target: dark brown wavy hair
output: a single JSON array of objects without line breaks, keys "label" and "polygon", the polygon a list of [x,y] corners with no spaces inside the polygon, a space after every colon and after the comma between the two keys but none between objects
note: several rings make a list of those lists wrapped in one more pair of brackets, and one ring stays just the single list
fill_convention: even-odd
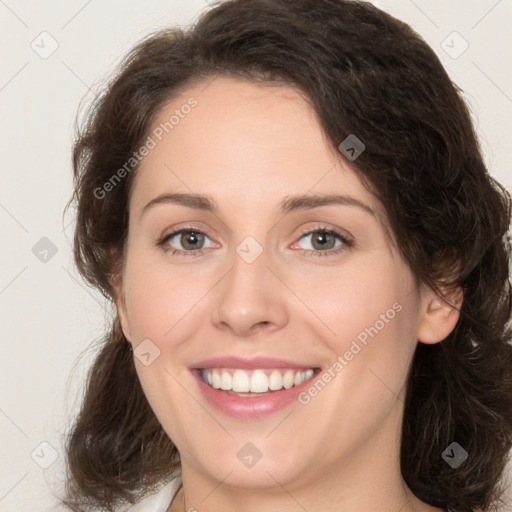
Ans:
[{"label": "dark brown wavy hair", "polygon": [[[459,512],[492,511],[503,505],[505,470],[512,444],[512,378],[510,250],[506,237],[511,215],[510,194],[489,175],[461,90],[450,79],[433,50],[407,25],[366,2],[339,0],[227,0],[206,11],[187,29],[173,28],[150,35],[131,50],[78,125],[73,152],[75,191],[69,202],[76,205],[74,260],[83,278],[112,302],[115,280],[120,274],[124,244],[127,238],[128,200],[137,165],[105,195],[98,192],[144,143],[155,117],[164,105],[191,86],[223,75],[258,83],[290,85],[304,94],[315,110],[334,149],[351,133],[365,143],[365,150],[352,165],[367,187],[384,205],[400,251],[418,281],[440,292],[454,286],[463,289],[464,298],[456,328],[443,342],[432,345],[418,343],[409,373],[401,443],[401,472],[406,483],[416,496],[431,505]],[[107,509],[138,502],[180,472],[179,453],[150,408],[136,374],[132,351],[115,316],[89,371],[81,407],[67,438],[67,494],[63,501],[72,511]],[[442,459],[442,452],[454,441],[467,451],[469,457],[455,470]]]}]

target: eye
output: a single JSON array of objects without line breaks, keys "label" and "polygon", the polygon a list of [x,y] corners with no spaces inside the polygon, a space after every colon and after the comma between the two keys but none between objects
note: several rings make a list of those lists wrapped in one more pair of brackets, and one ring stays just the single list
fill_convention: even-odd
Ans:
[{"label": "eye", "polygon": [[345,236],[333,229],[323,227],[319,227],[302,233],[300,240],[307,240],[307,243],[300,247],[300,241],[296,242],[291,248],[301,248],[309,254],[317,256],[325,256],[335,254],[345,250],[353,245],[352,241]]},{"label": "eye", "polygon": [[[339,253],[353,246],[353,242],[344,235],[333,229],[321,226],[303,232],[298,242],[294,243],[291,248],[296,249],[300,249],[306,253],[316,256],[327,256]],[[183,255],[194,256],[203,254],[205,249],[216,246],[202,230],[191,227],[187,227],[172,232],[166,235],[157,241],[157,246],[161,247],[165,252],[169,252],[174,255]],[[300,247],[300,240],[307,240],[306,247]],[[209,244],[205,245],[206,240],[210,240]]]},{"label": "eye", "polygon": [[[206,246],[204,245],[206,240],[210,238],[205,233],[198,229],[192,228],[184,228],[168,234],[158,241],[157,245],[163,248],[163,250],[171,252],[171,254],[183,254],[187,253],[202,254],[203,250],[208,247],[212,247],[214,244],[212,243]],[[181,244],[182,248],[173,246],[177,244]]]}]

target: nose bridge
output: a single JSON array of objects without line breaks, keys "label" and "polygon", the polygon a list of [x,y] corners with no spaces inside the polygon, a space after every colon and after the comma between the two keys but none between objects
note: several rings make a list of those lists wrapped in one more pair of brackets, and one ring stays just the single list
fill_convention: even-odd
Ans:
[{"label": "nose bridge", "polygon": [[234,286],[238,286],[242,293],[258,293],[259,285],[267,280],[267,275],[269,271],[267,267],[270,263],[271,256],[267,248],[265,248],[253,236],[247,236],[235,249],[235,253],[232,257],[232,266],[231,277]]},{"label": "nose bridge", "polygon": [[217,326],[225,329],[229,328],[238,335],[247,335],[266,324],[270,328],[282,327],[287,321],[288,315],[284,296],[277,280],[267,266],[271,264],[271,255],[254,237],[248,236],[236,247],[230,259],[230,270],[220,284],[213,312],[212,320]]}]

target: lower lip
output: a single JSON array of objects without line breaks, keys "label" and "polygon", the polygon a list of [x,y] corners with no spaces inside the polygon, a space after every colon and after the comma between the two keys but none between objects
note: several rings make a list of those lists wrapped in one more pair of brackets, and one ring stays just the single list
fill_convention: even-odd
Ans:
[{"label": "lower lip", "polygon": [[225,391],[214,389],[203,381],[200,374],[200,370],[192,368],[191,372],[195,378],[203,395],[211,405],[221,412],[229,416],[239,419],[252,419],[263,418],[285,408],[298,400],[298,395],[310,386],[313,381],[320,370],[316,368],[314,376],[297,386],[268,393],[264,395],[252,397],[243,397],[229,394]]}]

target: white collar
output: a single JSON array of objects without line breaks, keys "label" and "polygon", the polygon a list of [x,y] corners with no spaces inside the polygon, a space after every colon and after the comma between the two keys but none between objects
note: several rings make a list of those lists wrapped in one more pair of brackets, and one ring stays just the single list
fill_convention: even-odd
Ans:
[{"label": "white collar", "polygon": [[134,505],[129,506],[119,510],[119,512],[166,512],[172,500],[182,484],[182,480],[180,475],[172,480],[157,492],[144,498],[142,501]]}]

